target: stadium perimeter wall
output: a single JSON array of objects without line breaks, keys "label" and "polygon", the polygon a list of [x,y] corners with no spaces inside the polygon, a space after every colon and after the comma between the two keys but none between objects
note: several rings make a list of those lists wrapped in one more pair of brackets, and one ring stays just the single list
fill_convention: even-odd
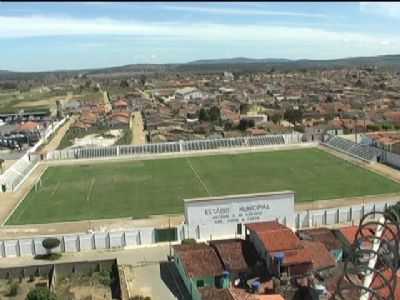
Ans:
[{"label": "stadium perimeter wall", "polygon": [[60,128],[68,119],[68,117],[54,123],[52,123],[51,126],[47,128],[44,134],[41,138],[35,145],[28,149],[28,151],[0,176],[0,192],[4,192],[3,187],[4,185],[5,192],[13,192],[18,190],[23,183],[30,175],[33,172],[39,161],[39,157],[37,155],[33,155],[34,152],[50,138],[52,134]]},{"label": "stadium perimeter wall", "polygon": [[[158,228],[150,227],[140,227],[129,230],[81,233],[58,235],[51,235],[57,237],[61,240],[61,245],[54,251],[63,252],[76,252],[111,249],[124,249],[154,246],[158,244],[156,241],[156,232]],[[398,201],[397,197],[392,197],[382,202],[363,204],[327,209],[320,209],[304,211],[296,211],[293,216],[294,224],[294,229],[300,229],[324,226],[333,226],[349,224],[358,224],[363,215],[371,212],[384,210],[388,205],[392,205]],[[44,254],[46,250],[42,247],[42,241],[48,236],[38,236],[36,237],[31,237],[3,240],[0,241],[0,257],[34,256]],[[182,239],[189,238],[194,238],[199,241],[205,241],[210,239],[210,232],[214,232],[211,239],[224,239],[238,237],[242,237],[237,232],[237,224],[231,224],[228,226],[224,226],[224,231],[215,230],[215,224],[201,224],[196,231],[190,230],[186,224],[181,224],[176,227],[177,233],[177,239],[171,243],[179,243]],[[279,221],[285,224],[285,219]]]}]

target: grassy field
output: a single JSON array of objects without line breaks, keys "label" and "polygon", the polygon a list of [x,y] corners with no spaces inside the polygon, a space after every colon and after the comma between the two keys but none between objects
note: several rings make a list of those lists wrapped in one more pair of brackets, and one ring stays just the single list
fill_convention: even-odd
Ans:
[{"label": "grassy field", "polygon": [[400,184],[347,162],[318,149],[297,150],[183,158],[110,163],[74,166],[50,167],[42,177],[42,187],[37,191],[32,191],[9,219],[8,224],[26,224],[122,217],[142,218],[154,214],[183,213],[183,199],[195,197],[291,190],[296,191],[296,201],[307,201],[400,192]]}]

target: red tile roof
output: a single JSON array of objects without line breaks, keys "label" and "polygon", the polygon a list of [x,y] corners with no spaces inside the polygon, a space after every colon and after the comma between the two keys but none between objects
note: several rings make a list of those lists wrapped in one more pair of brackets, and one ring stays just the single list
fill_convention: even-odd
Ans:
[{"label": "red tile roof", "polygon": [[317,241],[323,243],[325,246],[329,251],[338,249],[342,249],[342,245],[340,241],[336,238],[332,231],[327,228],[317,228],[313,229],[301,230],[297,231],[297,233],[303,241],[304,240],[308,240]]},{"label": "red tile roof", "polygon": [[245,248],[247,241],[238,239],[234,240],[228,240],[210,241],[210,245],[215,248],[224,265],[227,270],[238,271],[238,272],[248,270],[249,268],[248,264],[245,258]]},{"label": "red tile roof", "polygon": [[115,102],[113,104],[114,107],[126,107],[128,106],[127,102],[123,101],[125,100],[119,99],[121,100],[118,100]]},{"label": "red tile roof", "polygon": [[201,295],[201,299],[204,300],[236,300],[231,294],[229,290],[227,289],[220,289],[213,287],[202,287],[204,288],[199,288],[199,291]]},{"label": "red tile roof", "polygon": [[23,123],[22,123],[18,125],[18,130],[25,131],[32,131],[38,129],[40,125],[36,122],[28,121]]},{"label": "red tile roof", "polygon": [[[284,253],[284,257],[283,261],[282,266],[291,266],[303,264],[311,264],[312,262],[312,258],[310,252],[303,248],[298,248],[293,250],[279,251]],[[271,253],[273,257],[275,253]]]},{"label": "red tile roof", "polygon": [[[358,232],[359,226],[355,226],[355,225],[353,226],[343,227],[339,229],[339,231],[346,239],[350,244],[353,244],[355,240],[357,232]],[[372,234],[372,231],[368,230],[369,229],[363,229],[368,231],[365,231],[365,235],[368,236]]]},{"label": "red tile roof", "polygon": [[[375,290],[379,295],[383,297],[383,299],[389,299],[390,294],[390,290],[389,287],[386,287],[386,284],[382,278],[378,275],[376,275],[373,280],[371,284],[371,288]],[[400,279],[400,275],[398,271],[395,275],[389,270],[387,270],[382,274],[386,280],[390,282],[394,279],[393,276],[396,276],[396,288],[394,291],[394,300],[396,300],[400,299],[400,284],[399,286]]]},{"label": "red tile roof", "polygon": [[313,268],[315,270],[320,270],[330,268],[335,266],[336,264],[334,259],[327,249],[324,244],[320,242],[306,241],[301,241],[300,243],[309,254],[312,260]]},{"label": "red tile roof", "polygon": [[223,266],[218,257],[214,249],[207,245],[203,243],[191,245],[177,245],[173,247],[175,254],[180,257],[185,268],[187,272],[190,277],[215,276],[221,275],[224,270]]},{"label": "red tile roof", "polygon": [[247,224],[246,227],[257,234],[258,238],[262,241],[266,250],[270,252],[277,252],[286,250],[290,250],[294,249],[299,248],[299,239],[292,230],[274,221],[275,222],[267,222]]},{"label": "red tile roof", "polygon": [[[250,294],[244,290],[235,288],[230,288],[229,291],[233,298],[231,299],[238,300],[285,300],[282,296],[278,294],[264,295]],[[217,297],[213,299],[217,300]]]}]

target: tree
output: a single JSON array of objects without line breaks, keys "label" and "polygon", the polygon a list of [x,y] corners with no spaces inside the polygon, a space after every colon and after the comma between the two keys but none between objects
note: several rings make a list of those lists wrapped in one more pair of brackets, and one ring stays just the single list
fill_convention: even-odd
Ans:
[{"label": "tree", "polygon": [[240,114],[246,114],[250,109],[250,105],[245,103],[241,104],[240,105]]},{"label": "tree", "polygon": [[209,111],[209,113],[210,121],[215,122],[215,121],[219,121],[220,119],[220,110],[217,106],[213,106]]},{"label": "tree", "polygon": [[143,85],[141,86],[145,86],[147,78],[146,77],[143,73],[140,77],[140,83]]},{"label": "tree", "polygon": [[210,118],[207,110],[203,108],[201,108],[199,112],[199,120],[202,121],[208,121]]},{"label": "tree", "polygon": [[274,114],[270,117],[271,119],[271,121],[275,124],[279,123],[281,119],[281,115],[279,114]]},{"label": "tree", "polygon": [[255,126],[255,124],[254,120],[250,119],[241,119],[239,124],[239,128],[241,131],[245,131],[248,128],[250,128]]},{"label": "tree", "polygon": [[328,95],[326,99],[326,102],[331,103],[335,100],[334,99],[332,95]]},{"label": "tree", "polygon": [[46,238],[42,243],[43,247],[47,250],[48,253],[51,253],[53,249],[57,248],[60,244],[60,240],[56,238],[50,237],[51,238]]},{"label": "tree", "polygon": [[120,85],[121,88],[128,88],[129,86],[129,84],[127,80],[121,80]]},{"label": "tree", "polygon": [[26,300],[55,300],[57,299],[55,294],[50,292],[48,288],[44,287],[36,287],[29,292],[26,298]]},{"label": "tree", "polygon": [[303,113],[302,110],[298,109],[297,110],[290,108],[291,109],[287,109],[284,114],[284,118],[295,126],[296,126],[296,123],[300,123],[301,122],[303,117]]}]

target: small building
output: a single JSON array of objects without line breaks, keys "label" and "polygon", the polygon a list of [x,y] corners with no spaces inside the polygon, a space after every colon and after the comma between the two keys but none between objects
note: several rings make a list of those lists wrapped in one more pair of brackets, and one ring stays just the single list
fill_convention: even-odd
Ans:
[{"label": "small building", "polygon": [[400,132],[378,132],[374,133],[371,133],[362,135],[361,140],[362,143],[366,144],[391,152],[398,154],[400,154]]},{"label": "small building", "polygon": [[204,243],[197,243],[199,244],[181,245],[173,246],[174,254],[174,259],[175,265],[186,287],[193,299],[201,299],[200,297],[199,288],[210,287],[224,287],[224,268],[214,249]]},{"label": "small building", "polygon": [[240,239],[229,239],[225,240],[216,240],[210,241],[210,246],[214,248],[223,265],[225,271],[229,272],[230,279],[233,283],[236,279],[241,279],[246,280],[248,276],[251,272],[252,267],[256,264],[257,260],[257,254],[252,244],[248,241]]},{"label": "small building", "polygon": [[175,99],[187,102],[188,101],[192,100],[199,99],[202,97],[202,93],[197,88],[193,87],[184,87],[186,88],[178,89],[175,93]]},{"label": "small building", "polygon": [[[336,236],[341,243],[342,244],[343,254],[343,258],[345,259],[351,255],[352,250],[352,246],[356,240],[357,234],[359,230],[359,226],[353,225],[355,226],[350,226],[342,227],[338,229],[333,231]],[[369,236],[373,235],[373,233],[372,228],[364,228],[363,231],[364,229],[363,235],[365,236]]]},{"label": "small building", "polygon": [[31,132],[38,131],[41,127],[39,123],[31,121],[27,121],[22,123],[17,126],[17,130],[21,132]]},{"label": "small building", "polygon": [[335,258],[336,262],[338,262],[342,260],[343,253],[342,244],[331,230],[327,228],[312,228],[314,229],[299,230],[297,233],[301,240],[319,242],[323,243],[333,257]]},{"label": "small building", "polygon": [[125,111],[122,111],[118,112],[113,112],[110,117],[111,126],[114,128],[126,128],[129,126],[131,115],[129,112]]},{"label": "small building", "polygon": [[299,239],[292,230],[285,226],[278,223],[278,222],[273,221],[271,222],[266,222],[246,224],[246,239],[250,241],[255,247],[259,257],[264,261],[267,270],[271,275],[285,273],[290,276],[293,275],[306,275],[312,271],[312,258],[309,252],[303,247],[302,247]]},{"label": "small building", "polygon": [[123,100],[124,99],[120,99],[116,101],[113,104],[113,108],[118,111],[126,111],[128,109],[128,105],[127,101]]}]

